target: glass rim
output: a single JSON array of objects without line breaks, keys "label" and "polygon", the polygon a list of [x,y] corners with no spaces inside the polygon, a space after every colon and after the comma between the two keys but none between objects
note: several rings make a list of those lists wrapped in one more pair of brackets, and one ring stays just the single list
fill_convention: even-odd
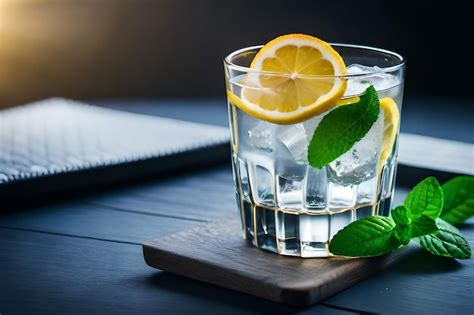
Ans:
[{"label": "glass rim", "polygon": [[[372,71],[368,71],[354,74],[336,75],[298,75],[298,77],[303,78],[350,78],[370,76],[376,74],[393,72],[404,67],[405,63],[405,58],[399,54],[389,50],[369,46],[340,43],[328,43],[333,47],[353,48],[355,49],[366,50],[374,52],[387,54],[399,60],[398,64],[388,67],[378,67],[379,69]],[[257,49],[261,49],[264,45],[256,45],[239,49],[231,53],[224,58],[224,65],[231,69],[247,73],[255,73],[273,76],[287,76],[291,77],[291,74],[282,73],[280,72],[256,70],[249,67],[238,65],[232,62],[232,59],[238,55]]]}]

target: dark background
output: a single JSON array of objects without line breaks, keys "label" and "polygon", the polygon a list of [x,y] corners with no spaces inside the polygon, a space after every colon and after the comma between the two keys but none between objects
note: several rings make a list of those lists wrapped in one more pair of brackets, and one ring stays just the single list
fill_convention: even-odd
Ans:
[{"label": "dark background", "polygon": [[[396,51],[407,57],[406,95],[402,113],[401,131],[474,143],[473,127],[474,107],[472,96],[472,1],[444,1],[439,4],[426,1],[311,1],[111,0],[0,0],[0,108],[52,96],[86,99],[93,104],[119,109],[195,121],[226,125],[226,111],[222,60],[226,54],[241,47],[263,43],[283,33],[300,32],[318,36],[327,41],[372,45]],[[273,313],[364,313],[455,313],[472,312],[473,260],[453,261],[418,252],[404,262],[357,285],[310,309],[295,310],[251,297],[150,269],[143,262],[141,241],[178,232],[197,224],[196,220],[212,220],[232,210],[234,190],[230,165],[176,173],[149,182],[116,190],[43,206],[38,203],[30,210],[6,213],[0,221],[0,313],[71,313],[75,314],[140,312],[147,313]],[[430,157],[457,160],[456,151],[441,149]],[[473,246],[472,222],[461,227]],[[402,171],[400,175],[419,176],[417,169]],[[402,197],[408,187],[397,186],[397,196]]]},{"label": "dark background", "polygon": [[352,43],[375,46],[399,52],[407,58],[406,97],[460,98],[469,99],[472,82],[471,65],[470,22],[473,6],[466,1],[444,1],[439,3],[420,1],[253,1],[248,0],[234,1],[203,0],[197,1],[157,0],[153,1],[139,0],[5,0],[0,3],[0,106],[7,106],[51,96],[61,96],[83,99],[134,97],[145,98],[224,98],[224,80],[222,60],[228,53],[241,47],[264,43],[280,34],[298,32],[314,35],[326,41]]}]

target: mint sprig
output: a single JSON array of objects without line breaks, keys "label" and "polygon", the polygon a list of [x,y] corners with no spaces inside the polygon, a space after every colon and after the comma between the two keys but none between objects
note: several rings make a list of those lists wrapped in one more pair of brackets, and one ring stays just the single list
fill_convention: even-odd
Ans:
[{"label": "mint sprig", "polygon": [[403,205],[392,209],[391,217],[373,216],[361,219],[350,224],[341,230],[332,238],[329,248],[330,252],[336,255],[356,257],[366,257],[383,255],[407,244],[414,239],[425,249],[434,255],[459,259],[468,259],[471,255],[471,250],[468,243],[460,231],[439,217],[441,213],[447,217],[462,222],[472,215],[472,200],[474,192],[471,188],[473,177],[463,176],[462,179],[453,179],[441,187],[435,177],[428,177],[414,187],[405,200]]},{"label": "mint sprig", "polygon": [[434,232],[438,229],[435,220],[425,215],[421,215],[413,220],[410,217],[410,212],[406,207],[402,206],[398,206],[391,211],[391,216],[396,224],[394,231],[396,238],[404,245],[408,244],[411,239]]},{"label": "mint sprig", "polygon": [[373,86],[369,86],[364,93],[360,96],[360,100],[356,103],[339,107],[328,113],[322,120],[316,129],[308,146],[308,161],[311,166],[319,169],[330,163],[349,150],[353,145],[364,137],[378,118],[380,111],[380,106],[377,92]]}]

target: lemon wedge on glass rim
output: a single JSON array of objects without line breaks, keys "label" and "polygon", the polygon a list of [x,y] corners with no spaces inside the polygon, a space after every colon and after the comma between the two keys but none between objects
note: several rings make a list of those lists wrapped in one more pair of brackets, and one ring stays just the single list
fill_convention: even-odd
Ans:
[{"label": "lemon wedge on glass rim", "polygon": [[251,116],[277,124],[290,124],[297,123],[324,112],[334,107],[344,94],[346,87],[346,80],[340,77],[347,73],[345,65],[341,57],[328,43],[311,36],[300,34],[290,34],[281,36],[267,43],[255,56],[250,66],[250,70],[246,76],[240,98],[231,92],[227,92],[230,101]]}]

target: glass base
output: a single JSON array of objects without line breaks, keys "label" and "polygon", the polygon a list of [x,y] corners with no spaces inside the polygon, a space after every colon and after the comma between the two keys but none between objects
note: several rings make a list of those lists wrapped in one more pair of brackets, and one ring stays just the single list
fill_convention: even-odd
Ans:
[{"label": "glass base", "polygon": [[336,212],[324,211],[318,213],[299,211],[292,211],[272,206],[267,206],[253,203],[240,197],[237,192],[237,200],[244,238],[252,245],[262,249],[283,255],[310,258],[331,256],[328,248],[330,239],[341,229],[354,221],[375,214],[388,215],[386,209],[390,209],[391,197],[381,200],[379,204],[366,204],[352,209],[341,209]]}]

